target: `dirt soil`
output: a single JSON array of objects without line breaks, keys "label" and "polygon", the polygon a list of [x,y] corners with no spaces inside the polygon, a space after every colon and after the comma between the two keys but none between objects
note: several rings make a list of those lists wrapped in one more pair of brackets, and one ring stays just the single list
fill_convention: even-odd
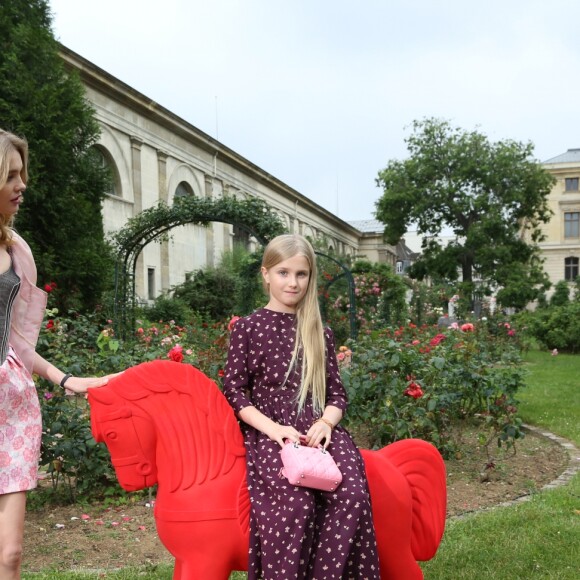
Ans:
[{"label": "dirt soil", "polygon": [[[23,571],[32,572],[50,568],[58,570],[97,570],[116,569],[128,566],[141,566],[172,562],[172,558],[157,538],[151,504],[140,499],[132,505],[110,508],[98,505],[82,508],[76,505],[44,509],[39,511],[28,510],[25,528],[25,551]],[[452,460],[446,461],[448,477],[448,518],[497,505],[534,492],[557,477],[567,468],[568,456],[557,444],[530,433],[518,443],[515,456],[496,459],[494,468],[484,469],[488,461],[485,451],[478,445],[476,430],[466,430],[461,435],[461,449]]]}]

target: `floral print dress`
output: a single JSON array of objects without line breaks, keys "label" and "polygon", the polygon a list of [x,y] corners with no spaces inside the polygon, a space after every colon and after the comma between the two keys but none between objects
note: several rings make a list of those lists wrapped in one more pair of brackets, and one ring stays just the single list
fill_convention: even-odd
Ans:
[{"label": "floral print dress", "polygon": [[[242,423],[247,455],[247,478],[252,507],[250,526],[249,579],[303,580],[376,579],[380,577],[375,535],[364,467],[361,455],[347,431],[339,425],[335,428],[329,449],[343,475],[343,482],[335,492],[325,492],[294,486],[279,475],[281,464],[279,445],[257,430]],[[227,365],[224,377],[224,394],[236,413],[247,406],[252,405],[279,424],[291,425],[305,434],[316,419],[310,400],[299,414],[296,401],[300,378],[300,370],[294,370],[284,382],[294,347],[295,315],[262,308],[236,322],[231,334]],[[346,411],[347,401],[336,360],[334,338],[328,328],[325,332],[327,351],[327,403]]]}]

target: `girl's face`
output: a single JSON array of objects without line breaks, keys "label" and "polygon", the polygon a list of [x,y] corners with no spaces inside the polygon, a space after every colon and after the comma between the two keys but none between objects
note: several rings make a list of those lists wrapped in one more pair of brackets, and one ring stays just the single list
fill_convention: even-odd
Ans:
[{"label": "girl's face", "polygon": [[293,313],[296,311],[297,306],[304,297],[307,290],[310,278],[310,269],[307,259],[301,255],[296,255],[283,261],[268,269],[262,267],[262,274],[265,281],[269,286],[270,299],[267,308],[275,311]]},{"label": "girl's face", "polygon": [[19,207],[23,200],[22,195],[25,189],[25,185],[21,177],[21,172],[23,165],[19,152],[15,150],[9,154],[9,171],[6,183],[0,188],[0,213],[6,217],[10,217],[17,213]]}]

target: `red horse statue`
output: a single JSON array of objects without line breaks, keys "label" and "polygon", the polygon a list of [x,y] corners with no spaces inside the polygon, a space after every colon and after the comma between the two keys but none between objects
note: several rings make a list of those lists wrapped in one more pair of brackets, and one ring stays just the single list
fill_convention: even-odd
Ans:
[{"label": "red horse statue", "polygon": [[[89,390],[92,433],[96,440],[107,444],[120,485],[126,490],[135,491],[158,483],[154,514],[159,538],[175,558],[174,579],[189,580],[227,580],[232,570],[247,570],[249,537],[250,500],[246,484],[245,450],[242,435],[233,411],[214,382],[190,365],[166,361],[153,361],[136,366],[111,380],[105,387]],[[377,451],[362,450],[369,484],[382,579],[399,580],[419,580],[424,577],[416,560],[428,560],[434,556],[443,535],[446,511],[446,487],[444,463],[439,453],[430,443],[412,439],[397,442]]]}]

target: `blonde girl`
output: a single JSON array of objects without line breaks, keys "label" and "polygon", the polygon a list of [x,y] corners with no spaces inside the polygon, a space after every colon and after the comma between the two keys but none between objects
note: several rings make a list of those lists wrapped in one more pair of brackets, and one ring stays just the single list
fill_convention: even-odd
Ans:
[{"label": "blonde girl", "polygon": [[[261,272],[269,299],[266,306],[237,321],[232,329],[224,382],[224,394],[240,419],[247,452],[247,480],[252,504],[250,526],[249,579],[379,579],[379,569],[369,496],[362,458],[351,437],[340,423],[347,406],[347,396],[340,377],[332,331],[323,327],[317,300],[316,257],[311,244],[300,235],[283,235],[272,240],[265,249]],[[281,465],[279,451],[287,440],[312,446],[323,445],[330,451],[343,474],[343,484],[334,492],[324,492],[295,486],[279,476]]]}]

